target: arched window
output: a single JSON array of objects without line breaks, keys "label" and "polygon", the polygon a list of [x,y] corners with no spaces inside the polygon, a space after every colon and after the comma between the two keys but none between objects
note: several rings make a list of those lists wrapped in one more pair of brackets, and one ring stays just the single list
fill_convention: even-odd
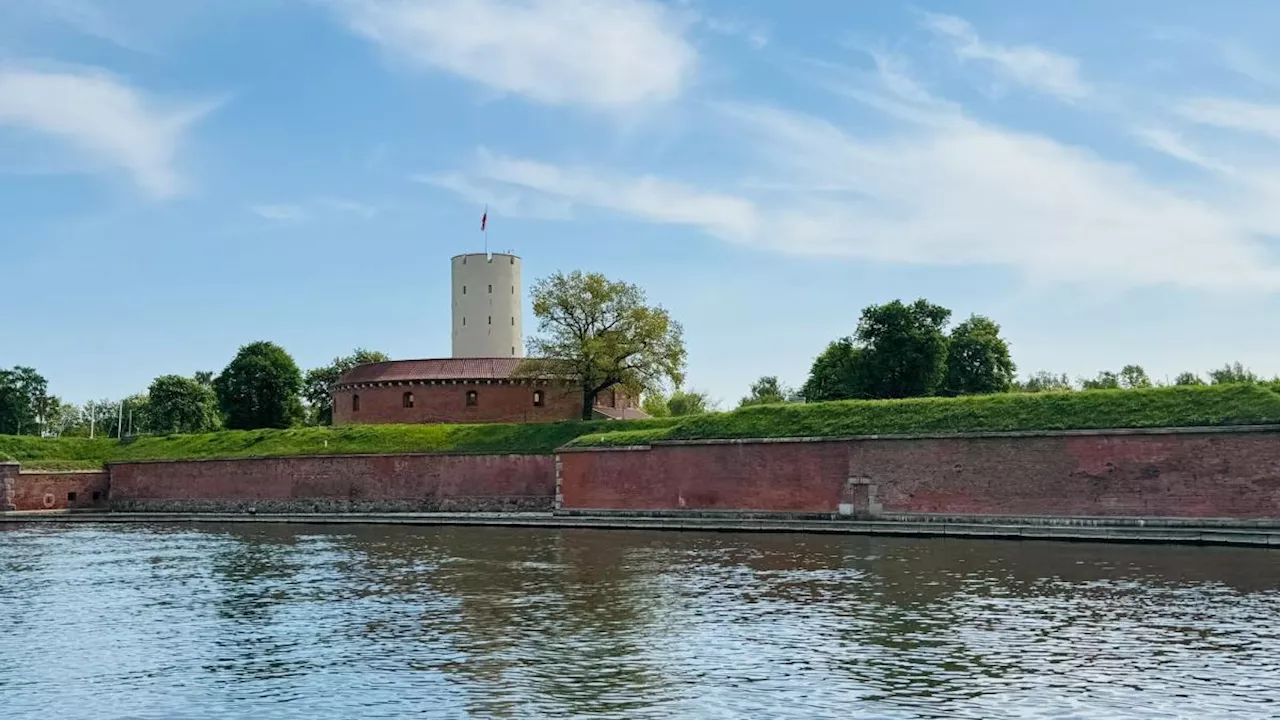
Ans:
[{"label": "arched window", "polygon": [[478,395],[477,391],[471,390],[466,392],[466,406],[473,407],[478,405]]},{"label": "arched window", "polygon": [[412,392],[404,392],[402,399],[402,404],[404,408],[414,408],[414,396]]},{"label": "arched window", "polygon": [[357,393],[352,396],[352,411],[357,413],[360,409],[360,397]]},{"label": "arched window", "polygon": [[533,392],[533,405],[536,407],[543,407],[545,403],[543,391],[539,390]]}]

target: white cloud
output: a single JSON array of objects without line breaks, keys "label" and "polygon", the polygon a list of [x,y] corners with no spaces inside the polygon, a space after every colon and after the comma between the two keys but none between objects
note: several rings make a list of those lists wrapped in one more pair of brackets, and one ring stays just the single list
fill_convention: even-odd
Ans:
[{"label": "white cloud", "polygon": [[8,125],[43,134],[66,142],[95,163],[116,167],[127,171],[138,186],[155,197],[172,196],[181,190],[183,182],[175,167],[175,158],[189,127],[215,106],[211,102],[168,110],[158,108],[153,100],[125,81],[102,72],[83,69],[46,70],[0,65],[0,126]]},{"label": "white cloud", "polygon": [[968,22],[957,17],[925,13],[925,24],[928,29],[950,41],[954,51],[960,60],[986,62],[1007,79],[1035,90],[1053,95],[1068,101],[1079,100],[1092,94],[1092,88],[1080,77],[1079,62],[1074,58],[1032,45],[1008,46],[984,42]]},{"label": "white cloud", "polygon": [[66,24],[82,34],[101,39],[126,49],[145,53],[148,49],[136,35],[120,23],[99,4],[88,0],[41,0],[29,6],[29,11],[39,13]]},{"label": "white cloud", "polygon": [[1188,143],[1180,134],[1164,128],[1154,127],[1145,127],[1136,131],[1135,135],[1145,144],[1151,148],[1181,161],[1220,173],[1234,173],[1235,169],[1224,163],[1208,156]]},{"label": "white cloud", "polygon": [[1280,140],[1280,106],[1262,105],[1231,99],[1200,98],[1185,102],[1177,108],[1177,113],[1186,119],[1199,124],[1260,135],[1273,140]]},{"label": "white cloud", "polygon": [[675,98],[688,83],[694,72],[698,53],[683,37],[684,28],[673,12],[654,0],[333,0],[349,27],[399,58],[419,67],[450,72],[500,91],[523,95],[542,103],[584,105],[599,108],[618,108]]}]

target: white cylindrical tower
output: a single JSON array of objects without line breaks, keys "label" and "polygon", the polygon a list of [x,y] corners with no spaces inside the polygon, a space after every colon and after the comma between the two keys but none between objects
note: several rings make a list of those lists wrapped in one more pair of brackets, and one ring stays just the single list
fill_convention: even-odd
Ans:
[{"label": "white cylindrical tower", "polygon": [[521,259],[515,255],[496,253],[490,254],[477,253],[459,255],[452,258],[452,356],[456,358],[480,358],[523,357],[521,310],[522,306]]}]

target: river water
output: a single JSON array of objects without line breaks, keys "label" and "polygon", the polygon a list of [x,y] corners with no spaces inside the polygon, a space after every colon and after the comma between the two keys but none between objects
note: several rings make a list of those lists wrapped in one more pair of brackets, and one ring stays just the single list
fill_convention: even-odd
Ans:
[{"label": "river water", "polygon": [[1280,552],[1266,550],[838,536],[652,533],[619,531],[256,525],[194,526],[0,526],[0,717],[7,718],[449,718],[1280,718]]}]

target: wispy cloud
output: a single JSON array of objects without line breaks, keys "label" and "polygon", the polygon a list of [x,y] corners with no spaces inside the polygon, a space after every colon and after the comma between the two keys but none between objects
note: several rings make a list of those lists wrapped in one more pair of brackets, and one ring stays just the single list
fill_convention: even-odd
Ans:
[{"label": "wispy cloud", "polygon": [[698,53],[684,37],[682,22],[665,5],[651,0],[333,0],[333,5],[350,28],[399,59],[417,67],[452,73],[502,92],[518,94],[543,103],[619,108],[669,100],[680,94],[694,74]]},{"label": "wispy cloud", "polygon": [[[880,73],[848,94],[898,121],[891,132],[868,131],[864,122],[844,122],[756,104],[718,104],[715,127],[725,142],[741,149],[742,176],[700,186],[669,177],[621,175],[612,171],[480,152],[465,180],[475,186],[518,188],[650,222],[695,227],[714,237],[794,254],[905,264],[1007,267],[1038,283],[1070,283],[1110,287],[1163,286],[1217,290],[1280,290],[1280,269],[1263,240],[1280,232],[1280,212],[1270,210],[1280,196],[1280,177],[1219,178],[1224,182],[1186,189],[1167,186],[1132,165],[1041,134],[1017,131],[976,119],[928,93],[906,73],[901,63],[878,62]],[[1169,131],[1149,131],[1142,142],[1210,169],[1218,162]],[[749,183],[748,178],[770,178],[770,183]]]},{"label": "wispy cloud", "polygon": [[172,196],[182,189],[184,182],[175,165],[177,154],[190,127],[218,104],[212,101],[162,108],[154,99],[124,80],[99,70],[80,68],[40,68],[0,65],[0,126],[7,125],[46,135],[69,144],[93,162],[125,170],[144,191],[158,198]]},{"label": "wispy cloud", "polygon": [[1226,129],[1255,134],[1274,140],[1280,140],[1280,105],[1263,105],[1231,99],[1211,98],[1200,98],[1185,102],[1178,107],[1177,111],[1180,116],[1195,123]]},{"label": "wispy cloud", "polygon": [[1003,45],[984,42],[969,22],[953,16],[924,13],[924,20],[927,28],[950,42],[957,57],[964,61],[974,61],[988,64],[996,73],[1008,80],[1038,91],[1050,94],[1068,101],[1079,100],[1092,94],[1092,87],[1081,78],[1078,60],[1034,45]]}]

